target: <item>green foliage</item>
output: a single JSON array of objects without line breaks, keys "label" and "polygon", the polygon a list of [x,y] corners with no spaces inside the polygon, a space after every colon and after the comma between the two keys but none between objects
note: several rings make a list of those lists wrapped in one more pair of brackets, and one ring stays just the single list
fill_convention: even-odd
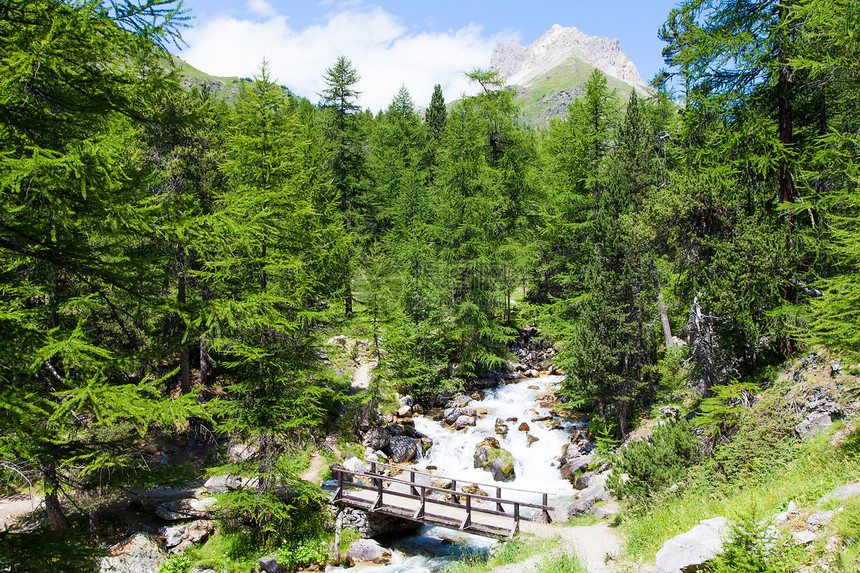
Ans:
[{"label": "green foliage", "polygon": [[158,573],[187,573],[190,571],[192,564],[191,558],[187,555],[170,555],[161,565],[158,570]]},{"label": "green foliage", "polygon": [[774,573],[797,570],[801,551],[787,535],[768,530],[769,525],[767,520],[757,521],[754,514],[749,513],[739,519],[732,522],[728,538],[723,545],[723,550],[708,566],[707,570],[716,573]]},{"label": "green foliage", "polygon": [[[666,489],[674,485],[685,477],[688,469],[700,461],[699,442],[690,430],[689,424],[682,419],[658,426],[647,440],[630,443],[622,452],[606,485],[621,499],[627,499],[640,508],[646,509],[664,496]],[[627,475],[626,480],[622,478],[622,473]]]},{"label": "green foliage", "polygon": [[41,528],[29,533],[0,533],[0,562],[10,573],[26,573],[34,571],[56,570],[60,568],[71,573],[90,573],[98,568],[99,561],[105,552],[95,543],[90,534],[80,530],[52,531]]},{"label": "green foliage", "polygon": [[588,573],[586,568],[575,555],[562,551],[544,559],[536,566],[539,573]]},{"label": "green foliage", "polygon": [[844,571],[853,573],[860,570],[860,548],[856,541],[857,531],[860,531],[860,501],[855,497],[844,501],[843,505],[844,509],[834,515],[832,522],[828,526],[829,530],[840,536],[841,540],[840,550],[838,554],[838,563]]},{"label": "green foliage", "polygon": [[[717,410],[726,414],[720,421],[710,414],[711,424],[707,427],[712,431],[718,426],[724,433],[733,428],[730,440],[717,446],[702,468],[702,487],[712,488],[733,487],[740,483],[749,483],[778,472],[798,455],[797,442],[794,432],[796,421],[794,413],[779,393],[769,392],[762,395],[752,408],[743,408],[738,405],[727,405],[723,401]],[[738,404],[737,399],[729,399],[728,403]]]},{"label": "green foliage", "polygon": [[704,429],[708,436],[713,437],[733,432],[736,428],[744,412],[749,410],[755,394],[759,389],[754,383],[734,381],[724,386],[716,386],[712,387],[713,396],[701,401],[701,415],[696,418],[696,425]]}]

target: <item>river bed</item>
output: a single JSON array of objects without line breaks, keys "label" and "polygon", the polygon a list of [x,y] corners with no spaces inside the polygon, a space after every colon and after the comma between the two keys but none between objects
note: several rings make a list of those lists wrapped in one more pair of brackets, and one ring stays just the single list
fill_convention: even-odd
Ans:
[{"label": "river bed", "polygon": [[[539,406],[535,397],[557,389],[563,378],[559,375],[526,379],[485,391],[483,400],[473,400],[467,405],[487,414],[476,419],[476,426],[456,432],[427,416],[414,417],[415,429],[433,439],[433,445],[424,457],[418,459],[413,467],[423,470],[435,466],[434,473],[457,480],[459,484],[497,484],[505,488],[551,493],[550,504],[554,498],[568,498],[576,492],[569,481],[562,479],[559,469],[553,462],[561,453],[563,445],[569,441],[571,429],[584,425],[573,419],[562,419],[560,429],[551,429],[544,423],[530,420],[550,414],[548,410]],[[438,527],[424,526],[417,534],[388,540],[380,539],[380,543],[392,551],[392,562],[386,565],[358,566],[349,570],[364,573],[429,573],[439,571],[449,563],[465,556],[486,554],[497,542],[492,539]],[[474,467],[474,450],[488,436],[498,439],[501,446],[513,455],[516,478],[508,482],[495,482],[489,472]],[[503,494],[506,498],[539,503],[541,495],[504,489]],[[518,420],[505,422],[509,429],[506,436],[495,434],[496,418]],[[529,427],[528,433],[517,429],[524,421]],[[528,435],[538,439],[529,444]]]}]

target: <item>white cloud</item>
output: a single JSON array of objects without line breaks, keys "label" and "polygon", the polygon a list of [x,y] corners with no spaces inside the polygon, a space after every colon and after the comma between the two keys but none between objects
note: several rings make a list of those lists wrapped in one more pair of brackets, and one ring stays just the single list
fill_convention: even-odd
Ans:
[{"label": "white cloud", "polygon": [[248,9],[255,14],[268,18],[274,17],[278,14],[273,6],[266,0],[248,0],[247,5]]},{"label": "white cloud", "polygon": [[212,75],[245,77],[253,75],[265,58],[268,62],[273,75],[281,83],[315,103],[323,86],[322,75],[341,54],[349,57],[362,79],[357,87],[362,93],[360,105],[375,112],[387,107],[401,85],[406,85],[417,105],[427,105],[435,83],[441,83],[447,101],[459,98],[462,93],[472,90],[462,73],[477,67],[487,68],[495,38],[484,37],[482,28],[474,24],[461,29],[438,33],[410,31],[398,18],[378,7],[366,9],[347,7],[330,15],[323,23],[294,31],[288,24],[288,16],[279,13],[265,0],[248,0],[248,7],[263,19],[258,21],[221,16],[200,23],[184,35],[189,47],[179,55],[194,66]]}]

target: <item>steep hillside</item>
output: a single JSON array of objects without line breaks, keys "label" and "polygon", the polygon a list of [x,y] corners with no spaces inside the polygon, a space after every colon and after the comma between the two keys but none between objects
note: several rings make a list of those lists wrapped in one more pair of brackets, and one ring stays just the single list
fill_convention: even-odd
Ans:
[{"label": "steep hillside", "polygon": [[499,71],[509,88],[515,90],[523,111],[522,119],[525,124],[535,127],[544,127],[552,117],[561,117],[566,113],[568,105],[581,95],[584,83],[594,67],[606,75],[610,89],[615,89],[624,100],[634,89],[643,95],[648,93],[648,89],[634,65],[620,48],[619,40],[598,36],[588,36],[574,27],[565,28],[555,24],[546,34],[529,46],[523,46],[513,39],[507,44],[497,43],[490,60],[490,68]]},{"label": "steep hillside", "polygon": [[[243,80],[252,82],[252,78],[226,77],[212,76],[192,66],[176,56],[171,56],[173,66],[178,69],[181,83],[186,89],[209,89],[216,98],[230,103],[238,94]],[[289,96],[296,96],[284,85],[280,86],[286,91]]]}]

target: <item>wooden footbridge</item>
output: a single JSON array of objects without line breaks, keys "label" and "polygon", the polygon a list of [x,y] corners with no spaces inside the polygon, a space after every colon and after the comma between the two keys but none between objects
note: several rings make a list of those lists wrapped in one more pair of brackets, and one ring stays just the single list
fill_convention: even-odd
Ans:
[{"label": "wooden footbridge", "polygon": [[[332,500],[338,504],[485,536],[499,538],[512,538],[518,533],[520,520],[534,520],[539,517],[549,521],[548,494],[500,486],[465,482],[487,491],[495,490],[495,495],[465,492],[458,489],[456,480],[415,470],[372,461],[368,472],[351,471],[337,466],[330,468],[338,485]],[[502,497],[514,492],[531,496],[540,496],[543,503],[532,503]],[[523,508],[537,511],[534,517],[523,516]],[[434,481],[441,481],[450,487],[439,487],[428,485]]]}]

